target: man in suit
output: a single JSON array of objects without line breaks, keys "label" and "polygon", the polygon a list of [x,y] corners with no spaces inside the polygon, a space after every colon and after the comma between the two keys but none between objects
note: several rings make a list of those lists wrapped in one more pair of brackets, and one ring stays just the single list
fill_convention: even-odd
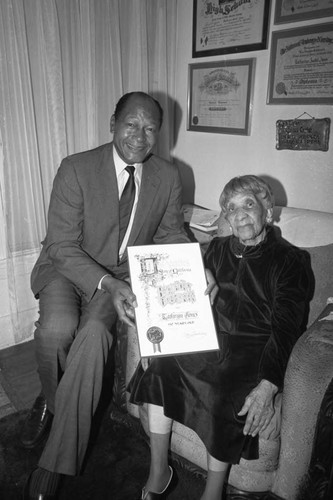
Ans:
[{"label": "man in suit", "polygon": [[[85,152],[72,155],[63,160],[54,180],[49,209],[47,234],[38,260],[32,272],[32,289],[39,302],[40,310],[35,332],[36,354],[42,391],[23,426],[21,440],[24,446],[32,448],[44,437],[52,422],[51,429],[37,468],[30,476],[25,487],[24,499],[56,499],[61,474],[76,475],[80,471],[87,447],[93,416],[100,398],[105,365],[112,343],[111,329],[118,319],[132,326],[136,299],[128,283],[127,246],[134,245],[189,242],[183,227],[183,217],[181,211],[181,182],[176,166],[152,154],[162,122],[162,110],[158,102],[143,92],[125,94],[119,101],[111,120],[113,142]],[[130,176],[134,182],[134,200],[130,214],[130,220],[123,240],[119,241],[120,198]],[[134,174],[125,169],[129,165],[134,167]]]}]

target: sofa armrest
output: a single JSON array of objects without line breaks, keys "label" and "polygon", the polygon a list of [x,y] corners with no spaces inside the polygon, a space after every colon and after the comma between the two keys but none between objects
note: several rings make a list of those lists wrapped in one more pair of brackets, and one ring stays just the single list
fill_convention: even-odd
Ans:
[{"label": "sofa armrest", "polygon": [[272,489],[273,493],[283,498],[295,499],[307,472],[310,462],[316,424],[319,411],[326,390],[333,376],[333,303],[328,303],[317,319],[300,338],[294,347],[288,363],[283,394],[282,412],[281,445],[278,468]]}]

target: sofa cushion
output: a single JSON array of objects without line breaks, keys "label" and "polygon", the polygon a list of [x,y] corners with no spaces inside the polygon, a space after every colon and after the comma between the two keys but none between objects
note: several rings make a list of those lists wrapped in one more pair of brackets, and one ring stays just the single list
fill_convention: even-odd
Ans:
[{"label": "sofa cushion", "polygon": [[321,312],[326,304],[328,297],[333,297],[333,244],[314,247],[302,247],[310,254],[311,264],[315,279],[315,290],[313,298],[310,305],[310,311],[308,325],[312,324]]},{"label": "sofa cushion", "polygon": [[275,206],[273,216],[274,226],[278,226],[281,231],[282,237],[298,247],[311,247],[327,245],[333,243],[333,214],[331,213],[312,210],[288,207]]}]

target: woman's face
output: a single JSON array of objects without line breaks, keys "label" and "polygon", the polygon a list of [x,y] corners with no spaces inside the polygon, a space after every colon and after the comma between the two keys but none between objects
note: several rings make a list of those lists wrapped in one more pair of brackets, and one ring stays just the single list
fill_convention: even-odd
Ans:
[{"label": "woman's face", "polygon": [[245,245],[256,245],[264,239],[265,235],[264,228],[267,214],[267,210],[263,206],[260,200],[251,192],[235,193],[229,200],[227,204],[227,211],[225,217],[229,223],[235,236]]}]

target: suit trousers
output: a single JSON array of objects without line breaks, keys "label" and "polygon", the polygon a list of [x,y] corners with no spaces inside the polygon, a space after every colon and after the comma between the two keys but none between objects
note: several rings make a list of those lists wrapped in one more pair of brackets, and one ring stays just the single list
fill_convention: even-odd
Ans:
[{"label": "suit trousers", "polygon": [[118,318],[109,294],[100,290],[96,291],[91,301],[87,302],[81,292],[66,278],[58,278],[46,285],[39,293],[39,319],[36,323],[35,338],[38,369],[43,391],[47,400],[49,409],[54,415],[51,430],[43,452],[39,461],[39,466],[50,471],[74,476],[80,472],[88,444],[92,422],[101,394],[105,366],[112,344],[111,329]]}]

